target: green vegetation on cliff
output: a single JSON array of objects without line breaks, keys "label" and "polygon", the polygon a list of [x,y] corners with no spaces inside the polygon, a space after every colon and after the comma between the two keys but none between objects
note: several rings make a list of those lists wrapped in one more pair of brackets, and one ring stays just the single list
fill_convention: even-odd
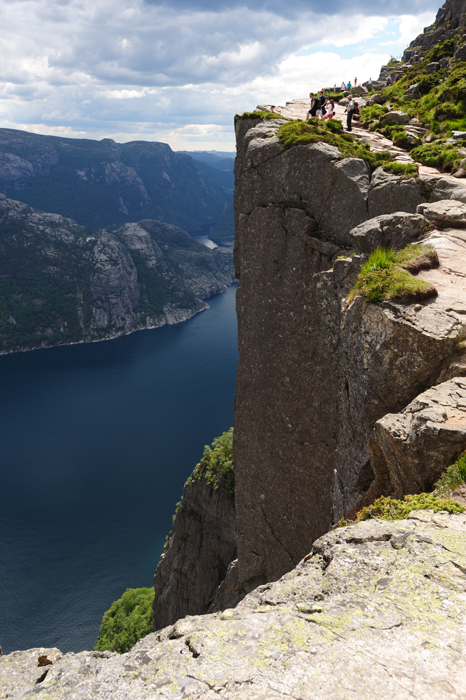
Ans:
[{"label": "green vegetation on cliff", "polygon": [[377,248],[369,257],[362,267],[361,271],[348,297],[351,302],[357,295],[362,295],[367,302],[377,303],[381,301],[390,299],[411,300],[415,298],[425,298],[436,295],[436,290],[431,284],[421,279],[416,278],[405,269],[408,263],[426,254],[431,253],[432,249],[425,246],[417,245],[407,247],[400,251]]},{"label": "green vegetation on cliff", "polygon": [[374,518],[378,518],[386,520],[398,520],[405,519],[410,512],[414,510],[432,510],[435,512],[446,511],[450,513],[461,513],[465,511],[464,507],[454,500],[450,499],[441,498],[429,493],[420,493],[422,494],[406,495],[403,500],[394,499],[387,497],[379,497],[373,504],[362,509],[356,516],[356,522],[360,522],[366,520]]},{"label": "green vegetation on cliff", "polygon": [[98,638],[93,650],[102,651],[108,650],[125,654],[137,641],[153,631],[153,613],[152,606],[154,598],[154,588],[138,588],[136,589],[129,589],[117,600],[113,602],[109,609],[104,614],[101,625]]},{"label": "green vegetation on cliff", "polygon": [[[435,512],[446,511],[450,513],[464,513],[466,508],[452,498],[456,489],[466,483],[466,451],[450,466],[445,471],[435,484],[432,493],[425,493],[405,495],[403,499],[397,499],[381,496],[370,505],[361,509],[356,515],[355,522],[359,522],[375,518],[386,520],[398,520],[405,519],[412,510],[431,510]],[[343,519],[339,522],[339,526],[345,526],[351,523]]]},{"label": "green vegetation on cliff", "polygon": [[234,499],[235,487],[233,460],[233,428],[231,428],[220,436],[214,439],[211,446],[205,445],[202,459],[196,466],[191,476],[187,481],[188,484],[193,480],[198,480],[202,478],[215,489],[222,487],[225,491],[229,498]]}]

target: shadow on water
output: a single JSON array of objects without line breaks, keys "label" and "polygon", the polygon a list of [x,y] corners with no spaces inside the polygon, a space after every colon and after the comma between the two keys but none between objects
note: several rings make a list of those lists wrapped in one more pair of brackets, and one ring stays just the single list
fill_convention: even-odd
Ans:
[{"label": "shadow on water", "polygon": [[43,350],[0,357],[0,443],[2,447],[2,485],[0,503],[0,642],[4,652],[36,646],[57,646],[64,651],[78,651],[93,646],[103,612],[128,587],[149,586],[185,480],[201,456],[204,445],[232,425],[237,354],[234,285],[223,294],[209,301],[211,309],[182,324],[138,333],[111,341]]}]

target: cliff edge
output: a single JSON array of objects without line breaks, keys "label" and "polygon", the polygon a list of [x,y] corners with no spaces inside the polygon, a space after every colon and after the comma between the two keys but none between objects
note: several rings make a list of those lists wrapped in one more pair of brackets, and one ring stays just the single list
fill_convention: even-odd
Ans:
[{"label": "cliff edge", "polygon": [[395,522],[372,520],[336,530],[317,540],[308,556],[292,571],[277,582],[259,587],[235,608],[209,615],[188,617],[159,632],[148,635],[126,654],[91,652],[61,654],[57,649],[31,649],[0,657],[0,697],[16,700],[31,698],[54,700],[116,700],[167,698],[269,700],[276,698],[300,698],[304,700],[346,700],[350,698],[395,700],[465,698],[466,668],[464,663],[466,584],[466,516],[415,510],[408,519]]}]

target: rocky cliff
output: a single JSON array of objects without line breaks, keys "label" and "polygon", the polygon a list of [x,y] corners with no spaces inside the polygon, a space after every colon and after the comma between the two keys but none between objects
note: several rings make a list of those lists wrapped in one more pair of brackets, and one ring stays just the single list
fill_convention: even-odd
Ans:
[{"label": "rocky cliff", "polygon": [[464,698],[466,683],[465,647],[466,561],[466,516],[415,510],[405,521],[368,521],[330,532],[315,542],[310,552],[295,569],[275,583],[259,587],[236,607],[220,613],[189,617],[144,638],[128,653],[88,652],[61,654],[59,650],[40,648],[14,652],[0,659],[0,697],[18,700],[35,697],[39,700],[115,700],[168,698],[267,700],[282,698],[317,700],[357,698],[361,700],[412,700]]},{"label": "rocky cliff", "polygon": [[[364,159],[342,158],[337,148],[326,143],[299,144],[286,148],[277,136],[281,121],[237,118],[236,207],[235,265],[239,283],[237,298],[239,357],[235,414],[236,526],[237,530],[239,583],[246,590],[281,576],[295,566],[319,535],[361,503],[369,488],[378,495],[390,486],[376,485],[369,447],[376,420],[402,410],[423,390],[444,377],[465,334],[466,292],[463,273],[466,253],[464,206],[450,200],[429,204],[425,200],[450,197],[455,187],[439,177],[401,178],[371,168]],[[360,296],[348,303],[349,292],[368,254],[378,246],[400,248],[421,238],[439,252],[440,268],[428,275],[438,275],[439,294],[436,299],[407,305],[395,300],[370,305]]]},{"label": "rocky cliff", "polygon": [[184,231],[174,226],[151,220],[128,224],[113,232],[102,230],[93,233],[71,220],[58,215],[45,213],[0,195],[0,353],[79,342],[107,339],[138,330],[182,321],[207,308],[206,299],[225,290],[233,279],[231,255],[206,248]]}]

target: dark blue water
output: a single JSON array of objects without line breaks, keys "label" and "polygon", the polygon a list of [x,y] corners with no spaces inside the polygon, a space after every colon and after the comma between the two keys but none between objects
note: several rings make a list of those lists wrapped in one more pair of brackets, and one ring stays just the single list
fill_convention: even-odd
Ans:
[{"label": "dark blue water", "polygon": [[43,350],[0,357],[0,644],[5,652],[37,646],[56,646],[65,651],[77,651],[94,646],[103,612],[129,587],[149,586],[185,480],[202,455],[203,446],[232,425],[235,375],[237,363],[235,285],[211,301],[211,309],[182,324],[138,333],[111,341]]}]

